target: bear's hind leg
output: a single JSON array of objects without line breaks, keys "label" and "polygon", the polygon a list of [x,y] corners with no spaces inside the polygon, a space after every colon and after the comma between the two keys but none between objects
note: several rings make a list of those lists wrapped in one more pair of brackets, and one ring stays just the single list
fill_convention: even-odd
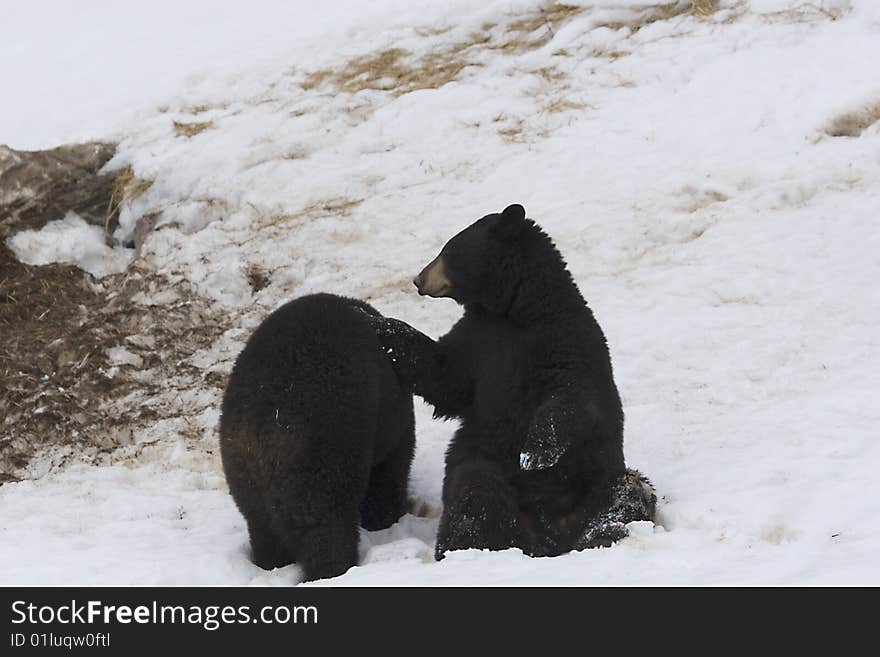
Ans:
[{"label": "bear's hind leg", "polygon": [[328,578],[343,574],[351,567],[357,565],[359,531],[357,514],[350,514],[343,517],[335,518],[319,526],[291,528],[285,542],[295,546],[297,561],[304,573],[304,581]]},{"label": "bear's hind leg", "polygon": [[413,442],[411,440],[401,445],[382,462],[372,468],[366,493],[360,507],[361,524],[368,532],[386,528],[397,522],[404,513],[406,508],[407,489],[410,467],[413,455]]},{"label": "bear's hind leg", "polygon": [[269,570],[291,564],[295,559],[295,555],[291,554],[287,547],[276,535],[272,530],[267,521],[258,515],[251,514],[247,519],[247,523],[253,562],[261,568]]},{"label": "bear's hind leg", "polygon": [[500,550],[516,546],[519,533],[518,520],[519,513],[515,489],[504,479],[498,466],[488,461],[473,461],[460,464],[448,473],[444,498],[444,508],[439,527],[435,558],[441,560],[445,552],[470,548]]},{"label": "bear's hind leg", "polygon": [[607,505],[598,512],[592,514],[574,544],[573,549],[579,550],[597,547],[608,547],[628,536],[627,524],[636,521],[653,521],[656,513],[656,493],[650,481],[638,471],[628,468],[625,473],[614,481]]}]

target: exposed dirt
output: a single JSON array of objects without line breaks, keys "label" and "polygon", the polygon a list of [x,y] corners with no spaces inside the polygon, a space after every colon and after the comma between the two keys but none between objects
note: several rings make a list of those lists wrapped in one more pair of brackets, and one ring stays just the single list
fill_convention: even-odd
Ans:
[{"label": "exposed dirt", "polygon": [[[80,458],[90,458],[132,443],[135,428],[186,412],[180,404],[168,403],[168,390],[173,396],[188,388],[221,389],[225,378],[190,365],[186,360],[200,349],[210,346],[230,322],[187,285],[136,267],[126,273],[98,280],[74,266],[59,264],[36,267],[19,263],[0,239],[0,441],[0,483],[17,480],[32,458],[46,449],[67,445]],[[135,391],[144,402],[130,408],[125,402],[125,397]],[[144,301],[160,292],[163,303],[151,306]]]},{"label": "exposed dirt", "polygon": [[834,137],[858,137],[867,129],[876,123],[880,121],[880,102],[867,103],[864,107],[839,115],[832,120],[825,129],[825,133],[829,136]]},{"label": "exposed dirt", "polygon": [[118,207],[110,207],[109,202],[118,172],[99,173],[116,152],[116,145],[111,143],[92,142],[80,144],[68,144],[44,151],[19,151],[0,145],[0,234],[29,229],[38,230],[51,221],[63,218],[68,211],[75,211],[84,221],[112,230],[116,225]]}]

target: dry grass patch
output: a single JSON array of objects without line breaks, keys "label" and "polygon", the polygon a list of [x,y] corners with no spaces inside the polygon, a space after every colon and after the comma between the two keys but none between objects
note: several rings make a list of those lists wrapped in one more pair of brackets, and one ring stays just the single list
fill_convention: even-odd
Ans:
[{"label": "dry grass patch", "polygon": [[173,123],[173,127],[176,135],[190,138],[213,127],[213,121],[201,122],[197,122],[187,123],[174,120]]},{"label": "dry grass patch", "polygon": [[719,8],[719,0],[693,0],[691,3],[691,13],[698,16],[704,17],[715,13]]},{"label": "dry grass patch", "polygon": [[784,22],[805,23],[823,19],[827,19],[835,21],[844,15],[845,10],[838,8],[826,8],[820,5],[812,3],[804,3],[784,10],[759,14],[761,18],[773,22]]},{"label": "dry grass patch", "polygon": [[398,48],[391,48],[372,54],[352,58],[340,68],[320,69],[307,74],[301,85],[306,91],[330,84],[338,91],[354,94],[360,91],[371,89],[391,92],[395,97],[417,90],[438,88],[455,79],[464,68],[472,64],[457,47],[451,47],[416,58],[409,51]]},{"label": "dry grass patch", "polygon": [[[542,47],[551,41],[560,26],[590,8],[557,2],[551,2],[503,25],[503,35],[493,37],[492,32],[499,26],[491,23],[484,24],[479,32],[472,33],[465,38],[427,54],[418,56],[403,48],[390,48],[374,53],[353,57],[339,67],[318,69],[307,73],[299,85],[307,91],[331,86],[335,91],[354,94],[364,90],[377,90],[390,92],[395,97],[417,90],[438,88],[456,79],[466,67],[481,65],[474,55],[476,48],[516,55]],[[704,17],[718,11],[718,0],[695,0],[691,2],[678,1],[644,7],[629,21],[599,25],[616,29],[627,27],[634,31],[654,22],[688,14]],[[617,50],[595,50],[591,56],[614,60],[631,53]],[[447,32],[449,28],[427,28],[416,32],[426,38]],[[553,53],[558,56],[569,56],[569,51],[563,48]],[[555,81],[565,76],[548,70]]]},{"label": "dry grass patch", "polygon": [[329,216],[346,217],[350,215],[354,208],[358,207],[365,200],[361,198],[355,199],[344,197],[334,197],[313,202],[305,206],[302,213],[311,216]]},{"label": "dry grass patch", "polygon": [[314,219],[329,217],[349,217],[354,209],[363,203],[364,198],[351,198],[339,196],[319,200],[308,203],[302,210],[292,213],[277,214],[261,217],[257,222],[257,227],[260,229],[269,227],[304,223]]},{"label": "dry grass patch", "polygon": [[[585,59],[593,58],[602,59],[607,59],[611,61],[615,61],[623,57],[629,56],[633,53],[629,51],[612,49],[614,50],[610,50],[603,48],[593,48],[590,52],[586,54]],[[573,56],[569,50],[565,49],[561,49],[553,53],[554,56],[565,57]]]},{"label": "dry grass patch", "polygon": [[704,18],[714,14],[719,8],[719,0],[701,0],[683,1],[679,0],[672,2],[643,7],[635,11],[634,16],[627,20],[606,22],[597,24],[597,27],[606,27],[614,30],[629,28],[632,32],[636,32],[645,27],[654,23],[672,19],[677,17],[691,15]]},{"label": "dry grass patch", "polygon": [[201,104],[184,107],[182,111],[188,114],[197,115],[209,112],[215,110],[224,110],[229,107],[228,103],[224,102],[213,104]]},{"label": "dry grass patch", "polygon": [[130,203],[146,192],[153,184],[152,180],[137,178],[130,166],[121,170],[117,175],[114,181],[107,210],[107,216],[104,227],[105,237],[109,237],[110,230],[114,220],[118,215],[119,211],[124,203]]},{"label": "dry grass patch", "polygon": [[522,118],[518,118],[497,129],[497,133],[506,143],[521,143],[526,141],[527,135],[525,128],[525,122]]},{"label": "dry grass patch", "polygon": [[845,113],[833,119],[825,129],[825,133],[829,136],[834,137],[858,137],[868,128],[880,120],[880,102],[876,102],[861,109]]},{"label": "dry grass patch", "polygon": [[631,55],[632,52],[620,50],[610,50],[595,48],[591,51],[589,57],[608,59],[612,61]]},{"label": "dry grass patch", "polygon": [[542,107],[542,112],[553,114],[557,113],[587,109],[591,109],[594,107],[589,104],[570,100],[565,98],[558,98],[551,101]]},{"label": "dry grass patch", "polygon": [[110,209],[116,209],[124,202],[130,202],[134,200],[151,188],[153,180],[139,178],[134,174],[133,170],[130,166],[120,171],[115,180],[111,194],[110,205]]},{"label": "dry grass patch", "polygon": [[416,33],[420,36],[425,37],[438,36],[445,33],[449,32],[452,28],[448,26],[442,27],[419,27],[415,28]]},{"label": "dry grass patch", "polygon": [[[584,12],[585,8],[553,2],[526,16],[509,22],[501,40],[495,40],[490,33],[497,25],[485,23],[479,32],[473,32],[465,38],[426,54],[418,56],[402,48],[390,48],[371,54],[354,57],[338,68],[325,68],[307,73],[300,85],[305,91],[330,86],[336,90],[353,94],[365,90],[389,91],[395,97],[418,90],[438,88],[457,79],[465,67],[482,65],[473,56],[473,50],[482,47],[514,54],[541,47],[554,37],[554,29],[578,13]],[[423,36],[433,36],[447,32],[448,28],[416,31]]]},{"label": "dry grass patch", "polygon": [[563,24],[576,15],[586,11],[585,7],[552,2],[537,10],[506,25],[506,38],[500,42],[491,44],[487,47],[493,50],[499,50],[513,54],[519,53],[539,48],[547,44],[555,35],[555,31]]},{"label": "dry grass patch", "polygon": [[547,66],[527,71],[531,74],[541,78],[546,81],[551,82],[557,82],[566,78],[567,77],[565,73],[559,69],[553,66]]},{"label": "dry grass patch", "polygon": [[[466,67],[481,65],[487,51],[516,55],[542,47],[551,41],[560,27],[570,20],[593,8],[557,2],[550,2],[501,24],[485,23],[481,29],[454,43],[447,43],[426,54],[418,55],[402,48],[391,48],[351,58],[339,67],[320,69],[306,73],[300,84],[304,90],[324,89],[352,94],[365,90],[385,91],[394,98],[416,90],[438,88],[459,78]],[[706,17],[719,10],[719,0],[677,1],[649,4],[630,12],[628,21],[603,25],[615,29],[626,27],[633,31],[657,21],[688,15]],[[527,71],[554,87],[550,100],[537,100],[543,114],[585,109],[588,105],[561,98],[567,74],[553,65]],[[530,136],[545,134],[546,130],[535,131],[523,118],[504,122],[496,131],[507,142],[523,142]],[[613,61],[632,54],[624,50],[596,48],[588,56]],[[446,27],[439,30],[427,28],[416,32],[426,38],[447,32]],[[303,216],[299,213],[275,218],[272,223],[294,220]],[[574,54],[567,47],[553,51],[555,56],[568,57]],[[632,86],[628,81],[620,86]]]}]

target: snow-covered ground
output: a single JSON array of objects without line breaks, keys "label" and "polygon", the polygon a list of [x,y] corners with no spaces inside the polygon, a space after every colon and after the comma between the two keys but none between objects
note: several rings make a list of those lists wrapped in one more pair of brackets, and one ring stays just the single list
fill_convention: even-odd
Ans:
[{"label": "snow-covered ground", "polygon": [[[151,187],[123,209],[118,237],[126,240],[141,216],[159,212],[159,225],[139,253],[143,266],[189,281],[242,323],[192,361],[199,367],[228,367],[252,327],[276,305],[304,293],[327,291],[359,297],[437,337],[460,313],[453,302],[418,298],[408,281],[450,236],[478,217],[518,201],[554,237],[608,338],[626,413],[625,447],[628,463],[651,476],[660,496],[658,526],[640,523],[615,547],[535,560],[518,553],[460,552],[437,564],[432,559],[445,445],[455,426],[434,421],[420,402],[411,495],[428,510],[385,531],[362,534],[362,564],[325,585],[880,584],[880,329],[880,121],[880,4],[872,0],[722,0],[714,12],[658,10],[647,0],[572,2],[563,7],[529,0],[293,3],[248,3],[20,2],[0,24],[0,80],[11,81],[0,109],[0,143],[38,148],[75,138],[122,139],[111,168],[129,165]],[[266,573],[248,562],[246,529],[227,492],[216,449],[215,411],[194,419],[204,436],[195,448],[177,435],[174,423],[152,428],[149,447],[115,465],[32,468],[32,479],[0,487],[0,584],[292,584],[299,580],[296,565]],[[86,249],[69,231],[81,227],[68,217],[67,239],[21,238],[17,252],[26,259],[104,258],[111,269],[132,252]],[[253,266],[269,274],[269,285],[254,294],[246,278]]]}]

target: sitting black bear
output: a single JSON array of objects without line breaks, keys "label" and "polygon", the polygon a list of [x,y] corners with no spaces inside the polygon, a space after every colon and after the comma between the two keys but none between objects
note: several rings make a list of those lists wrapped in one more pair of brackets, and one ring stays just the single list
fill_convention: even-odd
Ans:
[{"label": "sitting black bear", "polygon": [[610,544],[626,535],[625,522],[653,519],[656,499],[649,482],[636,471],[626,470],[623,451],[623,414],[604,335],[550,238],[530,219],[520,205],[511,205],[501,213],[487,215],[454,237],[414,281],[421,295],[452,298],[464,307],[463,317],[436,342],[401,321],[376,317],[373,321],[401,379],[413,385],[415,392],[434,406],[436,416],[462,420],[447,451],[443,496],[444,507],[435,551],[439,560],[446,551],[469,548],[502,549],[517,546],[530,555],[557,555],[571,550]]}]

